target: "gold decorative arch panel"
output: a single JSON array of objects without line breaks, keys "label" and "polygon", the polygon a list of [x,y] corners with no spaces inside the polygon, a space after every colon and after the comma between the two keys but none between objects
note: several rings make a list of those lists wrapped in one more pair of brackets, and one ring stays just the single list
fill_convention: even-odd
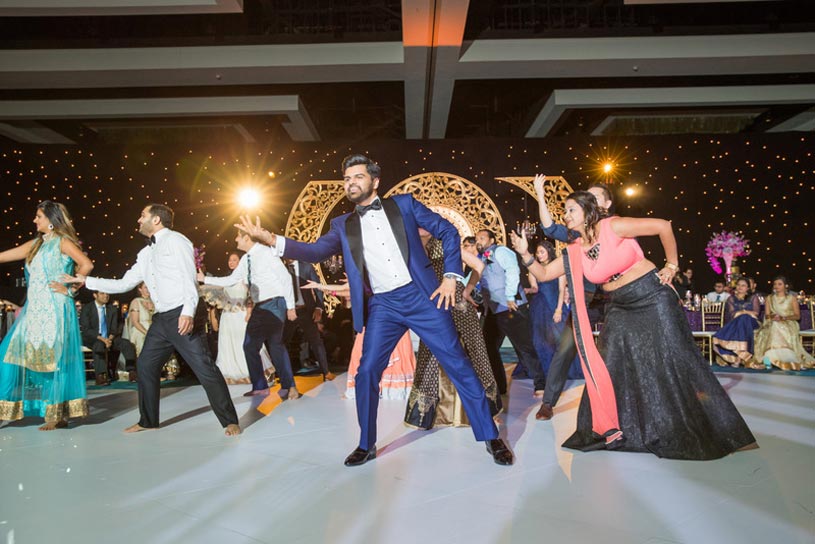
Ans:
[{"label": "gold decorative arch panel", "polygon": [[[344,183],[340,180],[335,181],[328,180],[324,181],[310,181],[299,194],[290,212],[284,234],[288,238],[304,242],[314,242],[319,238],[326,222],[330,218],[332,210],[345,198]],[[325,299],[329,315],[333,314],[334,308],[341,303],[340,298],[325,292]],[[316,270],[321,282],[325,283],[326,279],[320,264],[316,264]]]},{"label": "gold decorative arch panel", "polygon": [[[546,197],[546,203],[555,222],[562,223],[566,197],[574,191],[563,176],[546,176],[544,183],[544,189]],[[500,177],[495,179],[497,180],[512,184],[520,188],[529,194],[537,201],[537,197],[533,186],[534,176],[523,176],[521,177]]]},{"label": "gold decorative arch panel", "polygon": [[506,234],[501,214],[492,199],[479,187],[467,179],[446,172],[429,172],[407,178],[388,191],[386,197],[396,194],[409,194],[447,219],[456,226],[462,236],[470,236],[482,229],[488,229],[496,233],[498,244],[505,244]]}]

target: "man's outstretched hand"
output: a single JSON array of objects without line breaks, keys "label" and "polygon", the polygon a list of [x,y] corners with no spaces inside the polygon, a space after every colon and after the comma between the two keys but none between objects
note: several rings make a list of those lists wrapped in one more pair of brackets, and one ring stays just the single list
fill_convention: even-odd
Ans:
[{"label": "man's outstretched hand", "polygon": [[241,215],[239,218],[241,222],[234,225],[238,230],[247,234],[254,239],[267,245],[274,247],[276,239],[273,234],[261,226],[260,218],[256,215],[254,223],[248,215]]}]

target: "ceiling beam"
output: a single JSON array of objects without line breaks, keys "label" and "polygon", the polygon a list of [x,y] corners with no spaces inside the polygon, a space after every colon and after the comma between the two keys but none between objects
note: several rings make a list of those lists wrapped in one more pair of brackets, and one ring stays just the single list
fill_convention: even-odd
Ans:
[{"label": "ceiling beam", "polygon": [[403,48],[400,42],[381,43],[313,44],[279,45],[123,48],[11,50],[0,50],[0,89],[112,88],[133,87],[152,87],[351,82],[403,80]]},{"label": "ceiling beam", "polygon": [[282,124],[294,141],[318,141],[319,137],[299,97],[295,95],[275,96],[241,96],[115,99],[73,100],[0,100],[0,120],[34,120],[73,119],[77,120],[184,117],[239,116],[254,116],[284,114],[288,116],[288,122]]},{"label": "ceiling beam", "polygon": [[63,16],[118,16],[141,15],[243,13],[243,0],[0,0],[0,17],[40,17]]},{"label": "ceiling beam", "polygon": [[527,138],[541,138],[547,136],[565,111],[570,109],[621,108],[702,107],[725,106],[763,106],[789,104],[803,104],[815,102],[815,85],[805,84],[803,85],[773,85],[739,86],[650,88],[580,89],[560,89],[553,92],[526,133]]},{"label": "ceiling beam", "polygon": [[633,77],[746,74],[809,73],[815,65],[815,33],[780,33],[776,34],[760,34],[602,38],[521,39],[513,40],[477,40],[467,47],[458,64],[456,73],[457,79],[507,79]]}]

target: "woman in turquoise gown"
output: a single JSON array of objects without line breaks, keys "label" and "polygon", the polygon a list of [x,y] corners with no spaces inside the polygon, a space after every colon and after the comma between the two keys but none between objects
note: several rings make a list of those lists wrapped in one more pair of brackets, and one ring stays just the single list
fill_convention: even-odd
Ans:
[{"label": "woman in turquoise gown", "polygon": [[81,249],[67,209],[61,204],[45,201],[38,205],[34,221],[38,237],[17,247],[0,253],[0,264],[25,259],[25,275],[28,287],[26,302],[13,326],[0,345],[0,420],[18,420],[30,415],[42,416],[46,422],[39,430],[50,430],[66,426],[69,418],[86,416],[88,412],[80,331],[72,291],[60,281],[63,274],[88,274],[94,266]]}]

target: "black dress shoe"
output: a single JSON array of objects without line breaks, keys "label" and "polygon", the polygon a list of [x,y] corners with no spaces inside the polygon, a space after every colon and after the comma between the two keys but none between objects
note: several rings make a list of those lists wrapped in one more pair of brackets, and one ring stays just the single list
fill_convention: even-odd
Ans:
[{"label": "black dress shoe", "polygon": [[486,449],[493,457],[496,464],[503,465],[512,465],[514,462],[514,456],[502,439],[494,439],[486,442]]},{"label": "black dress shoe", "polygon": [[369,450],[365,450],[361,448],[356,448],[344,461],[345,466],[358,466],[376,458],[376,449],[375,447]]}]

